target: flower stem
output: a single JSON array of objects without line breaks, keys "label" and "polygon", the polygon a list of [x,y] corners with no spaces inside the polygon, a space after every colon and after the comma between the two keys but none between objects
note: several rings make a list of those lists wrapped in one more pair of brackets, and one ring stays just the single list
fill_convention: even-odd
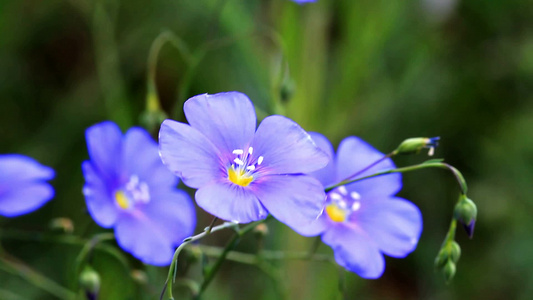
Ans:
[{"label": "flower stem", "polygon": [[241,229],[237,230],[235,234],[232,238],[226,245],[222,252],[214,264],[206,273],[204,277],[204,280],[201,285],[197,295],[196,295],[195,299],[199,299],[212,280],[229,253],[238,243],[240,241],[241,237],[252,231],[256,226],[269,220],[273,218],[270,216],[266,218],[249,224]]},{"label": "flower stem", "polygon": [[[311,254],[308,252],[288,252],[267,250],[263,250],[258,254],[246,253],[235,251],[228,251],[226,258],[227,260],[250,265],[257,265],[261,261],[297,260],[304,260],[322,262],[329,262],[333,263],[335,262],[333,258],[327,255],[319,254]],[[223,248],[212,246],[201,245],[200,248],[205,255],[212,257],[221,257],[223,250]]]},{"label": "flower stem", "polygon": [[371,164],[363,169],[349,176],[343,180],[341,181],[347,181],[362,174],[373,167],[385,160],[394,156],[399,152],[395,150],[395,151],[392,152],[384,156]]},{"label": "flower stem", "polygon": [[450,170],[456,179],[459,185],[462,194],[466,194],[467,190],[467,186],[463,176],[456,168],[446,163],[440,162],[427,162],[416,165],[400,168],[392,169],[380,172],[370,175],[354,179],[344,180],[334,185],[330,186],[325,189],[326,192],[330,191],[335,188],[340,186],[349,184],[366,179],[383,175],[394,173],[404,173],[418,170],[428,168],[441,168]]},{"label": "flower stem", "polygon": [[208,232],[207,230],[197,235],[186,238],[182,243],[176,250],[175,252],[170,266],[168,275],[163,289],[160,296],[160,300],[164,298],[165,292],[168,292],[169,299],[174,300],[172,292],[172,285],[175,280],[175,276],[177,267],[178,257],[181,251],[189,244],[196,241],[201,239],[210,234],[214,232],[228,228],[236,227],[237,225],[236,223],[228,222],[223,223],[223,224],[213,227]]}]

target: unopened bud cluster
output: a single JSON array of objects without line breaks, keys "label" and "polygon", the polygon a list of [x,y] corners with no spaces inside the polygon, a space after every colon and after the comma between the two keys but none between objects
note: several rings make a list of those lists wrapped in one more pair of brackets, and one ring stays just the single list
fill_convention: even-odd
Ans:
[{"label": "unopened bud cluster", "polygon": [[477,208],[475,204],[472,200],[467,198],[466,195],[461,195],[459,202],[456,205],[454,211],[454,218],[462,224],[470,238],[473,238],[474,228],[477,216]]}]

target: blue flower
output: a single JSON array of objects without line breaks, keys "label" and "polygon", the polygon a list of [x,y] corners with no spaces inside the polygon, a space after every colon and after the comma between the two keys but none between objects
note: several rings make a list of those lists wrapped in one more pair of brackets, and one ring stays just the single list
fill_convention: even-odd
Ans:
[{"label": "blue flower", "polygon": [[45,182],[54,177],[54,170],[41,164],[29,157],[17,154],[8,154],[4,155],[0,155],[0,215],[8,217],[14,217],[34,211],[42,206],[54,197],[54,191],[51,185]]},{"label": "blue flower", "polygon": [[[385,264],[383,254],[394,257],[400,258],[404,257],[416,248],[422,229],[422,217],[418,208],[410,202],[394,195],[402,188],[401,174],[397,173],[372,178],[356,182],[345,186],[341,186],[327,193],[327,198],[323,214],[310,226],[294,229],[304,236],[321,235],[322,241],[332,247],[337,263],[364,278],[373,279],[380,277],[384,270]],[[325,188],[350,177],[385,156],[362,140],[356,137],[348,137],[340,143],[336,158],[331,143],[323,136],[316,133],[310,134],[319,147],[329,154],[332,159],[328,166],[312,174],[321,181]],[[357,176],[361,177],[395,167],[392,159],[387,159]]]},{"label": "blue flower", "polygon": [[316,146],[309,135],[296,123],[285,117],[277,115],[266,117],[256,130],[256,117],[253,105],[246,95],[236,92],[229,92],[210,95],[204,94],[193,97],[184,103],[184,111],[190,125],[166,119],[162,124],[159,137],[161,158],[168,168],[180,177],[186,185],[198,189],[194,197],[198,205],[213,215],[225,220],[245,223],[265,218],[269,212],[277,219],[291,227],[299,226],[310,223],[320,214],[326,197],[321,183],[311,176],[301,174],[312,172],[325,166],[328,162],[328,156]]},{"label": "blue flower", "polygon": [[107,228],[113,227],[119,246],[145,263],[161,266],[170,264],[175,247],[185,238],[193,234],[195,223],[195,210],[189,196],[184,192],[176,188],[178,180],[162,163],[159,157],[157,145],[145,130],[133,127],[123,136],[117,125],[111,122],[103,122],[87,128],[86,137],[90,160],[84,162],[82,168],[86,182],[83,189],[89,213],[100,226]]}]

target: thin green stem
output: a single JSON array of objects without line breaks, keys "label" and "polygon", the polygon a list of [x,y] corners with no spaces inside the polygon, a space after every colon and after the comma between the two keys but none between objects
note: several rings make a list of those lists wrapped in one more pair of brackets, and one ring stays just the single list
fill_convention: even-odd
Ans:
[{"label": "thin green stem", "polygon": [[399,153],[396,150],[386,155],[374,162],[368,166],[346,178],[342,181],[346,181],[358,176],[362,174],[373,167],[385,160],[394,156]]},{"label": "thin green stem", "polygon": [[181,251],[189,244],[199,240],[212,233],[221,230],[228,228],[233,228],[239,225],[235,223],[230,222],[226,222],[218,226],[212,227],[209,233],[207,230],[197,235],[190,237],[186,238],[182,243],[176,250],[173,257],[169,270],[165,284],[160,296],[160,299],[162,299],[167,291],[170,300],[174,300],[172,292],[172,285],[175,280],[176,269],[177,267],[178,257]]},{"label": "thin green stem", "polygon": [[237,230],[237,231],[230,241],[228,242],[218,258],[213,265],[204,276],[204,280],[201,285],[198,293],[195,299],[199,299],[212,280],[230,251],[235,247],[243,236],[250,232],[258,225],[272,219],[271,215],[265,219],[249,224],[241,229]]},{"label": "thin green stem", "polygon": [[424,163],[416,165],[400,168],[393,169],[380,172],[370,175],[354,179],[341,181],[337,184],[330,186],[325,189],[326,192],[330,191],[335,188],[344,185],[350,184],[359,181],[375,177],[393,173],[404,173],[418,170],[428,168],[441,168],[446,169],[451,171],[455,177],[458,183],[461,190],[461,193],[466,194],[467,190],[467,186],[463,176],[457,169],[450,165],[445,163],[439,162],[434,162],[430,163]]},{"label": "thin green stem", "polygon": [[82,248],[75,261],[75,266],[74,271],[75,279],[80,273],[82,268],[87,262],[90,258],[92,253],[96,246],[102,242],[109,240],[114,240],[115,237],[113,233],[100,233],[102,234],[97,234],[93,236],[90,240],[86,242],[83,248]]},{"label": "thin green stem", "polygon": [[14,275],[19,276],[28,282],[41,289],[55,296],[60,299],[68,300],[73,299],[76,295],[75,293],[60,285],[54,281],[23,264],[12,260],[7,258],[5,254],[0,255],[0,269]]},{"label": "thin green stem", "polygon": [[[334,263],[334,259],[328,255],[318,254],[311,254],[308,252],[287,252],[279,251],[263,250],[258,254],[245,253],[236,251],[229,251],[226,256],[227,260],[250,265],[256,265],[263,261],[297,260],[324,262],[329,262]],[[204,254],[210,257],[221,257],[223,250],[223,248],[213,246],[199,245],[200,248]]]}]

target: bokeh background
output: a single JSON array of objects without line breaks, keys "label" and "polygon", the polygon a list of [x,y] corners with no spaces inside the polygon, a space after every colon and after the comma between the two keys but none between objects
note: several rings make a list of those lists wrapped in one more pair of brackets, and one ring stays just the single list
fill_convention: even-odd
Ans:
[{"label": "bokeh background", "polygon": [[[474,238],[470,241],[461,229],[456,235],[463,251],[455,280],[447,286],[441,274],[434,271],[433,260],[445,235],[459,191],[451,175],[443,170],[427,170],[404,175],[404,188],[399,195],[416,203],[424,215],[424,229],[417,249],[405,259],[387,258],[385,275],[377,280],[364,280],[324,262],[287,261],[276,263],[277,282],[256,267],[227,261],[206,294],[205,299],[280,299],[279,291],[285,290],[289,299],[530,299],[533,294],[533,97],[533,3],[526,0],[463,1],[453,0],[384,1],[358,0],[324,0],[301,6],[287,0],[162,0],[149,1],[81,0],[62,1],[0,0],[0,153],[22,153],[56,169],[56,198],[40,210],[14,219],[0,218],[2,251],[65,287],[75,289],[77,279],[73,266],[83,241],[104,230],[98,227],[85,212],[80,164],[87,157],[83,130],[99,121],[114,120],[125,130],[132,125],[147,125],[157,137],[157,114],[145,112],[147,98],[158,97],[166,114],[183,122],[182,102],[195,94],[237,90],[245,93],[254,101],[260,118],[273,113],[287,115],[308,130],[324,133],[336,144],[345,136],[358,135],[385,153],[395,148],[403,139],[416,136],[441,136],[441,145],[435,153],[462,171],[470,187],[469,196],[477,203],[479,214]],[[157,299],[168,269],[145,266],[125,253],[122,260],[105,252],[95,251],[93,264],[102,277],[101,299]],[[48,292],[0,268],[0,299],[58,299]],[[270,222],[264,249],[299,251],[309,249],[315,239],[301,237],[277,222]],[[70,218],[74,224],[73,239],[63,239],[48,226],[57,217]],[[181,265],[177,276],[201,280],[201,264],[186,259]],[[221,232],[202,241],[209,244],[223,247],[231,232]],[[243,240],[237,250],[255,252],[259,243],[253,235]],[[399,166],[425,161],[425,154],[395,158]],[[208,225],[212,217],[198,210],[198,232]],[[184,287],[176,287],[177,300],[191,297]],[[321,245],[317,252],[331,254],[329,247]],[[151,47],[158,56],[149,60]],[[343,296],[339,291],[339,285],[346,286]]]}]

